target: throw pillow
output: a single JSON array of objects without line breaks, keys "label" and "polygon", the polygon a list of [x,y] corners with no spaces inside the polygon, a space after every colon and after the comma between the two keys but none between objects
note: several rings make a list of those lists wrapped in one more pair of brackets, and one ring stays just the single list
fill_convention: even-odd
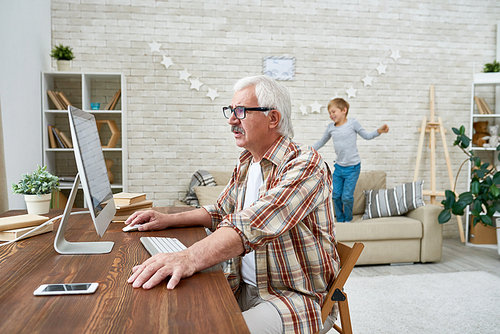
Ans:
[{"label": "throw pillow", "polygon": [[211,205],[215,204],[219,196],[222,192],[224,190],[225,186],[196,186],[198,187],[194,187],[194,191],[199,202],[200,207],[201,206]]},{"label": "throw pillow", "polygon": [[364,191],[366,205],[364,214],[362,219],[368,219],[372,218],[396,216],[404,214],[421,206],[425,205],[423,198],[423,180],[413,182],[400,185],[392,189],[385,189]]}]

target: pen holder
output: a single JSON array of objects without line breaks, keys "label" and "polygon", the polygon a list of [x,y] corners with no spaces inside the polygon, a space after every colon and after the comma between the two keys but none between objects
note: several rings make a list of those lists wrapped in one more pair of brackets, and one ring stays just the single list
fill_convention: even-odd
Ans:
[{"label": "pen holder", "polygon": [[99,110],[100,108],[100,103],[91,103],[91,109],[94,110]]}]

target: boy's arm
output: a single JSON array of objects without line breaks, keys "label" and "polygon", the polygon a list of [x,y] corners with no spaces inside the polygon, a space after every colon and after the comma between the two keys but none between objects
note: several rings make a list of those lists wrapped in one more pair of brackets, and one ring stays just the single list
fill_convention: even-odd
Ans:
[{"label": "boy's arm", "polygon": [[319,140],[314,144],[312,146],[315,150],[319,150],[322,147],[327,143],[331,136],[327,125],[327,128],[324,133],[321,139]]}]

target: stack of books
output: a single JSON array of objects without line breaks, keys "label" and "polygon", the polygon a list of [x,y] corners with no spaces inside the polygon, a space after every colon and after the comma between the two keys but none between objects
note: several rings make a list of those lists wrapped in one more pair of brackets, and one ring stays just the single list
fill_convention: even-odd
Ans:
[{"label": "stack of books", "polygon": [[489,106],[485,100],[486,99],[476,96],[475,95],[474,99],[478,108],[479,113],[482,114],[493,114],[493,113],[489,107]]},{"label": "stack of books", "polygon": [[113,195],[115,203],[116,209],[116,216],[126,216],[130,215],[136,211],[145,209],[152,208],[153,204],[153,200],[146,200],[146,193],[128,193],[122,192]]},{"label": "stack of books", "polygon": [[69,105],[72,105],[66,96],[63,92],[60,92],[48,90],[47,93],[50,99],[58,110],[67,110]]},{"label": "stack of books", "polygon": [[71,140],[66,134],[55,127],[51,125],[48,125],[48,131],[50,148],[73,148],[73,146]]},{"label": "stack of books", "polygon": [[32,214],[24,214],[15,216],[0,218],[0,240],[5,241],[10,241],[20,237],[22,239],[37,235],[44,233],[51,232],[53,229],[53,224],[52,222],[30,234],[27,236],[23,237],[27,233],[39,226],[41,224],[45,223],[49,218],[43,216]]}]

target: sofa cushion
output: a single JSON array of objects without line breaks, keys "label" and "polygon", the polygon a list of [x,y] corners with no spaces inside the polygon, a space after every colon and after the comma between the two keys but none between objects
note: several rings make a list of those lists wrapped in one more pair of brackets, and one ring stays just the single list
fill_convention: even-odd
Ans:
[{"label": "sofa cushion", "polygon": [[421,206],[425,205],[423,198],[423,180],[403,184],[391,189],[368,190],[364,191],[366,207],[362,219],[368,219],[382,217],[398,216],[404,214]]},{"label": "sofa cushion", "polygon": [[220,185],[216,186],[202,186],[194,187],[194,191],[198,199],[200,207],[201,206],[203,206],[215,204],[219,196],[224,189],[226,185]]},{"label": "sofa cushion", "polygon": [[336,236],[337,240],[342,242],[347,241],[382,240],[407,239],[420,239],[423,235],[423,230],[422,223],[418,220],[406,217],[407,216],[400,216],[396,217],[390,217],[378,218],[367,220],[360,220],[349,223],[336,223]]},{"label": "sofa cushion", "polygon": [[370,171],[360,173],[356,186],[354,193],[353,215],[360,215],[364,214],[365,210],[365,201],[364,190],[382,189],[386,188],[386,173],[382,171]]}]

